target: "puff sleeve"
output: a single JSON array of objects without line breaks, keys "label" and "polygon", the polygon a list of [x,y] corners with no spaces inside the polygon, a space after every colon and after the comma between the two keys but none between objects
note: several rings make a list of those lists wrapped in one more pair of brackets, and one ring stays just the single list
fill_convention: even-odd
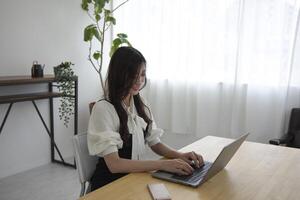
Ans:
[{"label": "puff sleeve", "polygon": [[116,152],[123,146],[123,142],[118,131],[119,123],[119,119],[115,110],[113,106],[109,102],[105,101],[100,101],[95,104],[89,120],[88,129],[87,139],[88,143],[88,148],[90,155],[97,155],[101,157],[111,153]]},{"label": "puff sleeve", "polygon": [[161,135],[162,136],[164,132],[162,129],[158,128],[157,127],[153,118],[150,119],[152,119],[152,123],[149,127],[149,133],[147,137],[146,136],[146,141],[149,146],[153,146],[154,145],[161,142],[160,139]]}]

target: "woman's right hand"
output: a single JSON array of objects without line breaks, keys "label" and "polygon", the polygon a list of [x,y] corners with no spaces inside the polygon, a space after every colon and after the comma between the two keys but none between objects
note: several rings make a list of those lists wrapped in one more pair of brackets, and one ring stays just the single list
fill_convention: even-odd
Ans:
[{"label": "woman's right hand", "polygon": [[194,169],[186,162],[181,159],[170,159],[166,160],[161,160],[162,163],[161,164],[160,170],[166,171],[168,172],[175,173],[179,175],[189,175],[193,173]]}]

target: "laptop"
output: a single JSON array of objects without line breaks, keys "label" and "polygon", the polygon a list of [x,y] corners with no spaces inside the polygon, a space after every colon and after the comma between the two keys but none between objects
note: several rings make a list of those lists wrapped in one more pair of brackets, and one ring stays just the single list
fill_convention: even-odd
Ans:
[{"label": "laptop", "polygon": [[242,144],[250,133],[247,133],[224,147],[216,159],[213,163],[204,161],[204,165],[203,166],[199,168],[195,168],[193,174],[189,175],[179,175],[159,170],[153,173],[152,174],[153,177],[166,180],[169,181],[186,185],[194,187],[196,187],[202,184],[215,175],[225,167]]}]

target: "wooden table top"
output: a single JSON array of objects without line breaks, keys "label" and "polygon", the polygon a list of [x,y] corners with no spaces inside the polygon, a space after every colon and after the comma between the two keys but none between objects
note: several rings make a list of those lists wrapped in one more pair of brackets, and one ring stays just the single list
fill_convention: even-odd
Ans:
[{"label": "wooden table top", "polygon": [[[132,173],[80,198],[80,200],[91,200],[108,199],[115,200],[119,199],[123,200],[127,199],[146,200],[150,200],[151,196],[147,188],[147,184],[152,183],[164,183],[173,200],[191,200],[195,199],[200,200],[265,200],[273,199],[284,200],[296,200],[300,199],[300,150],[298,149],[251,142],[244,142],[232,159],[225,168],[209,180],[197,188],[190,187],[157,179],[151,177],[150,173]],[[192,150],[196,152],[201,153],[206,160],[211,162],[215,160],[222,148],[233,140],[212,136],[208,136],[181,149],[183,152]]]}]

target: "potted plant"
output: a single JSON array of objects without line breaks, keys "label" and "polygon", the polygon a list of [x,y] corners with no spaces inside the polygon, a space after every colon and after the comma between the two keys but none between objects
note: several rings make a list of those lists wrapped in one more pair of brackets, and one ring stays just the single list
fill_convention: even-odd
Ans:
[{"label": "potted plant", "polygon": [[[116,20],[113,16],[114,12],[129,0],[126,0],[122,3],[117,6],[113,9],[109,8],[113,0],[82,0],[81,8],[87,13],[93,23],[84,28],[84,41],[89,43],[89,50],[88,59],[94,69],[97,73],[100,80],[101,88],[105,95],[104,83],[101,72],[102,70],[103,62],[104,42],[106,38],[104,33],[109,30],[112,26],[116,24]],[[131,46],[130,42],[127,39],[127,35],[123,33],[119,33],[112,43],[109,55],[112,56],[116,49],[123,45]],[[96,43],[96,47],[92,46]]]},{"label": "potted plant", "polygon": [[59,116],[60,120],[64,120],[64,124],[67,128],[71,116],[74,115],[74,107],[75,103],[74,94],[74,90],[75,84],[73,79],[75,76],[74,72],[71,67],[74,64],[70,62],[63,62],[57,66],[54,67],[54,74],[57,81],[57,86],[60,93],[62,93],[62,98],[60,99]]}]

